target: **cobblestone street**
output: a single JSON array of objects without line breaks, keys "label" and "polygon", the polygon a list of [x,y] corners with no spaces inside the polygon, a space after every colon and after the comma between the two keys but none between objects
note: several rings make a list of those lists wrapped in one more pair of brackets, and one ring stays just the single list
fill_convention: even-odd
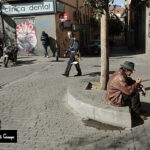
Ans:
[{"label": "cobblestone street", "polygon": [[[0,144],[0,150],[150,150],[150,118],[144,122],[144,124],[139,125],[129,130],[98,130],[95,128],[89,127],[84,125],[81,120],[82,118],[68,107],[65,101],[65,97],[67,86],[71,80],[75,81],[86,76],[92,76],[92,73],[95,73],[95,78],[99,78],[100,68],[100,57],[86,57],[82,58],[81,65],[83,76],[74,78],[76,71],[73,65],[69,78],[62,76],[68,59],[60,58],[59,62],[55,62],[55,58],[29,57],[29,58],[21,57],[18,59],[19,63],[16,67],[3,68],[1,62],[0,73],[0,110],[1,130],[17,130],[18,134],[18,142],[15,144]],[[141,100],[150,104],[150,72],[149,68],[150,62],[150,57],[145,55],[128,55],[126,56],[116,56],[110,58],[110,72],[117,70],[125,60],[134,61],[136,70],[133,75],[136,79],[140,76],[143,80],[143,84],[147,90],[147,97],[141,97]]]}]

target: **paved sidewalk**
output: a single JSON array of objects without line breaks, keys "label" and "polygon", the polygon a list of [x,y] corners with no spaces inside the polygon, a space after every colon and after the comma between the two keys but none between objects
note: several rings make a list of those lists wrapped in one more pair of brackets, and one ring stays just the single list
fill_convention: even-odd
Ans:
[{"label": "paved sidewalk", "polygon": [[[84,79],[86,75],[90,78],[94,78],[99,82],[100,66],[100,57],[85,58],[85,56],[81,62],[81,68],[84,76],[74,78],[76,72],[75,67],[72,67],[69,79],[61,75],[64,71],[68,59],[60,58],[60,62],[55,62],[55,58],[32,57],[28,58],[18,58],[22,63],[20,65],[9,68],[0,67],[0,84],[5,83],[0,90],[0,119],[2,123],[2,130],[7,129],[11,130],[16,129],[18,132],[18,142],[15,144],[0,144],[0,150],[150,150],[150,118],[143,123],[130,130],[98,130],[94,128],[86,126],[82,123],[81,118],[76,112],[73,112],[71,108],[67,106],[64,99],[68,86],[73,79],[75,83],[79,79]],[[143,80],[143,83],[147,90],[147,97],[141,97],[141,100],[150,104],[150,71],[149,67],[150,63],[150,56],[140,55],[117,55],[117,57],[110,57],[110,73],[118,69],[125,60],[133,61],[136,65],[136,72],[132,75],[136,78],[140,76]]]}]

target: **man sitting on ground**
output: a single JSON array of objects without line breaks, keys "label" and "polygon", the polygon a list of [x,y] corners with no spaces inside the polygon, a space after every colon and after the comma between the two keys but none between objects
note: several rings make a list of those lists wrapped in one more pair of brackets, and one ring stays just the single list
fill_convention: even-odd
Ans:
[{"label": "man sitting on ground", "polygon": [[141,110],[141,104],[140,100],[139,89],[141,89],[144,96],[145,94],[146,96],[146,92],[144,87],[141,83],[141,78],[137,79],[136,81],[129,77],[133,73],[134,67],[134,63],[127,61],[126,60],[122,66],[121,64],[121,68],[112,75],[109,80],[107,86],[106,101],[115,106],[129,106],[131,111],[138,115],[142,120],[144,120],[146,119]]}]

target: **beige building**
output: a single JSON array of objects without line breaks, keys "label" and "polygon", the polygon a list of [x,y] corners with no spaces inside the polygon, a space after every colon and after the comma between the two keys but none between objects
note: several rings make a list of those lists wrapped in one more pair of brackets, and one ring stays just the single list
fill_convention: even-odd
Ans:
[{"label": "beige building", "polygon": [[126,21],[126,41],[129,48],[130,49],[135,51],[138,53],[145,53],[148,55],[150,55],[150,0],[130,0],[126,0],[125,3],[126,10],[127,14]]}]

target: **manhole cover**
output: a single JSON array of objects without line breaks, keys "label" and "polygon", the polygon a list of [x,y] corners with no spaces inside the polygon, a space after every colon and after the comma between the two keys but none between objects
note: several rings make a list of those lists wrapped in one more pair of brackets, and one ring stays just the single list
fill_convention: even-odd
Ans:
[{"label": "manhole cover", "polygon": [[82,121],[84,124],[86,126],[95,128],[99,130],[124,130],[125,128],[118,127],[106,124],[100,122],[90,119],[86,120],[82,119]]}]

